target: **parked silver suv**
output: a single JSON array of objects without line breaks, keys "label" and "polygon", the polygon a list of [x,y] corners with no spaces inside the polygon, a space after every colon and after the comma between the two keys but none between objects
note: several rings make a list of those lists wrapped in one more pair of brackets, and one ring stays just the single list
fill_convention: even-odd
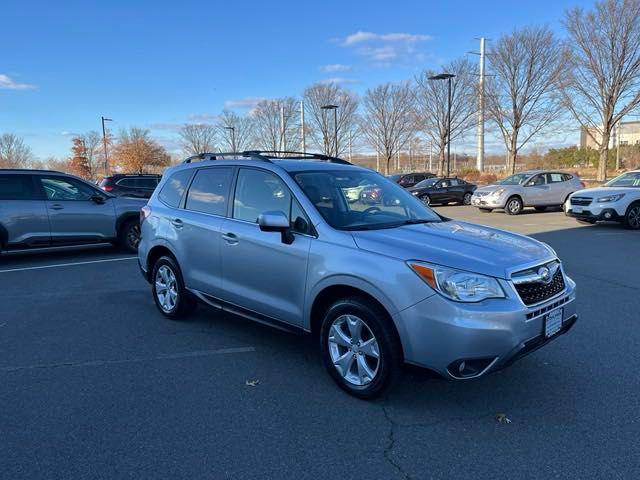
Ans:
[{"label": "parked silver suv", "polygon": [[132,198],[117,198],[87,182],[74,176],[59,172],[40,170],[0,169],[0,251],[88,244],[107,242],[117,243],[130,252],[136,252],[139,239],[139,211],[146,201]]},{"label": "parked silver suv", "polygon": [[517,215],[522,212],[524,207],[534,207],[539,211],[544,211],[550,206],[561,207],[573,192],[583,189],[584,185],[577,176],[563,172],[535,170],[515,174],[485,187],[479,188],[475,191],[471,201],[472,205],[478,207],[480,211],[489,213],[494,209],[503,209],[508,215]]},{"label": "parked silver suv", "polygon": [[[325,367],[339,386],[357,397],[368,398],[384,392],[399,375],[401,364],[408,363],[431,369],[450,379],[470,379],[501,368],[569,330],[576,321],[575,284],[564,272],[562,265],[552,248],[528,237],[441,217],[405,190],[379,174],[338,159],[318,155],[245,152],[241,154],[207,154],[168,170],[143,212],[139,262],[144,276],[151,284],[154,301],[162,314],[174,320],[190,312],[198,301],[265,323],[318,336]],[[374,205],[347,197],[348,190],[366,184],[379,189],[382,201]]]}]

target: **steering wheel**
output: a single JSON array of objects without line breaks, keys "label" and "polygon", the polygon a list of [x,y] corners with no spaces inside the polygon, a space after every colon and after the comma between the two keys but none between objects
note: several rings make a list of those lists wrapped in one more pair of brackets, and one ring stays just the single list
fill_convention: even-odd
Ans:
[{"label": "steering wheel", "polygon": [[362,212],[363,214],[364,215],[382,211],[379,207],[375,206],[373,206],[366,209]]}]

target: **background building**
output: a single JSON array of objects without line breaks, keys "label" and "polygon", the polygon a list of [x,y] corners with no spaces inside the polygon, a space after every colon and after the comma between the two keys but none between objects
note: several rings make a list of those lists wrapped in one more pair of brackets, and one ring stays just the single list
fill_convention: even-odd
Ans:
[{"label": "background building", "polygon": [[[620,145],[640,145],[640,121],[631,121],[629,122],[620,122],[619,126],[613,129],[609,144],[609,148],[614,148],[617,143],[617,136],[619,135]],[[598,146],[593,137],[600,140],[601,136],[599,132],[592,128],[588,130],[582,126],[580,134],[580,147],[582,148],[589,147],[597,150]],[[592,135],[588,135],[590,131]]]}]

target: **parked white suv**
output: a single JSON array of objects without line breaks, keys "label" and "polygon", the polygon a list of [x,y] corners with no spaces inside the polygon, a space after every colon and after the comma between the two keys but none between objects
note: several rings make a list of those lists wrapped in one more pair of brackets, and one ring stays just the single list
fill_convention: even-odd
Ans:
[{"label": "parked white suv", "polygon": [[567,215],[575,218],[581,223],[593,224],[599,221],[615,221],[622,222],[628,228],[636,230],[640,228],[640,170],[635,170],[623,174],[611,180],[600,187],[580,190],[572,194],[566,203],[565,210]]}]

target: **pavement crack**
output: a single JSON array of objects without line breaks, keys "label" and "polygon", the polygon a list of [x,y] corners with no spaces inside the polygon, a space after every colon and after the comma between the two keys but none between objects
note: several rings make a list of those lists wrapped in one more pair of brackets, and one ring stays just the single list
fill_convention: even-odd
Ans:
[{"label": "pavement crack", "polygon": [[386,406],[386,398],[381,406],[385,418],[389,426],[389,431],[387,435],[387,442],[384,449],[383,454],[387,462],[394,467],[405,480],[411,480],[411,476],[404,470],[400,464],[393,459],[391,455],[395,446],[395,438],[396,430],[399,426],[390,416]]}]

